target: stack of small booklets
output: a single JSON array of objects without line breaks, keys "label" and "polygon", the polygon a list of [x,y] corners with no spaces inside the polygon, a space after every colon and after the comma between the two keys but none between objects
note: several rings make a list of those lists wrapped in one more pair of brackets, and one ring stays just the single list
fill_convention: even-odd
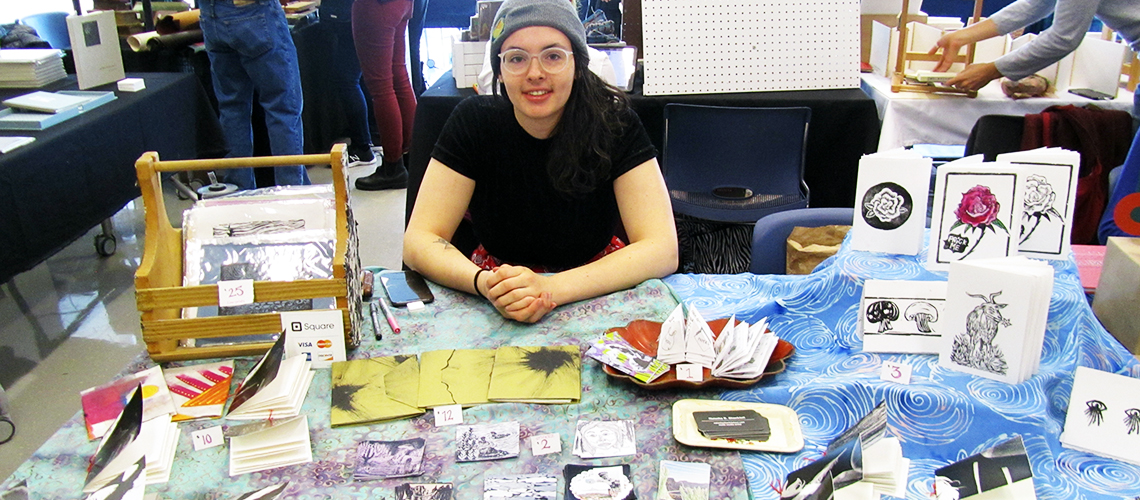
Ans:
[{"label": "stack of small booklets", "polygon": [[731,439],[761,441],[767,441],[771,435],[770,422],[755,410],[701,411],[693,412],[698,431],[708,439]]},{"label": "stack of small booklets", "polygon": [[909,460],[904,457],[898,437],[886,436],[887,413],[884,404],[880,404],[853,426],[845,431],[829,443],[825,455],[808,465],[789,474],[780,498],[789,499],[829,499],[874,500],[884,496],[905,497],[909,466]]},{"label": "stack of small booklets", "polygon": [[232,420],[253,420],[290,417],[298,415],[314,374],[310,368],[311,362],[303,354],[284,359],[285,336],[281,335],[238,387],[225,418]]},{"label": "stack of small booklets", "polygon": [[63,63],[63,53],[57,49],[2,49],[0,53],[0,88],[38,88],[66,77],[66,73]]},{"label": "stack of small booklets", "polygon": [[1032,478],[1032,470],[1021,435],[1017,435],[979,453],[954,463],[935,470],[934,497],[940,499],[945,498],[964,499],[968,498],[1034,500],[1036,496]]},{"label": "stack of small booklets", "polygon": [[1059,439],[1063,446],[1131,463],[1140,466],[1140,379],[1084,367],[1076,367],[1063,431]]},{"label": "stack of small booklets", "polygon": [[1039,367],[1053,285],[1053,267],[1043,262],[1023,257],[1009,257],[951,263],[947,287],[946,308],[938,363],[944,367],[1011,384],[1021,383],[1034,374]]},{"label": "stack of small booklets", "polygon": [[312,462],[312,451],[307,416],[301,415],[287,418],[262,421],[231,427],[226,432],[229,442],[230,460],[228,473],[232,476],[303,463]]},{"label": "stack of small booklets", "polygon": [[752,379],[762,375],[779,340],[772,332],[768,331],[766,318],[752,325],[745,322],[737,322],[734,316],[728,320],[719,335],[714,335],[708,324],[695,308],[689,308],[687,319],[682,305],[678,305],[662,325],[658,341],[657,360],[671,365],[684,362],[698,365],[709,369],[713,377],[737,379]]},{"label": "stack of small booklets", "polygon": [[65,91],[51,92],[38,91],[11,98],[2,102],[9,108],[0,110],[0,129],[11,130],[42,130],[64,121],[116,99],[114,92],[84,91]]},{"label": "stack of small booklets", "polygon": [[586,355],[637,379],[645,383],[649,383],[669,371],[669,365],[637,349],[615,332],[608,331],[595,340],[588,349]]},{"label": "stack of small booklets", "polygon": [[143,421],[143,388],[137,385],[124,408],[100,444],[86,478],[83,491],[97,498],[125,498],[128,491],[137,492],[140,498],[143,485],[165,483],[169,478],[180,431],[176,424],[172,423],[169,414]]}]

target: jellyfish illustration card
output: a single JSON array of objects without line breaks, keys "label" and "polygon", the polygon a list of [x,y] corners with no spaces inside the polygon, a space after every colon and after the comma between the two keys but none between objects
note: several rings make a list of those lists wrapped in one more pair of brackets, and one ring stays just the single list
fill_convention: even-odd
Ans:
[{"label": "jellyfish illustration card", "polygon": [[1063,431],[1060,436],[1060,443],[1066,447],[1140,465],[1140,379],[1084,367],[1076,367]]},{"label": "jellyfish illustration card", "polygon": [[949,263],[971,259],[1003,257],[1017,255],[1023,204],[1026,171],[1021,167],[1005,163],[964,163],[960,160],[939,166],[937,172],[931,219],[930,240],[927,250],[927,267],[934,270],[947,270]]},{"label": "jellyfish illustration card", "polygon": [[1002,154],[997,157],[998,162],[1007,162],[1023,167],[1028,171],[1026,175],[1018,250],[1020,255],[1045,259],[1067,259],[1070,248],[1070,238],[1076,202],[1081,155],[1077,152],[1056,148],[1041,148],[1034,150]]},{"label": "jellyfish illustration card", "polygon": [[1053,284],[1053,267],[1042,261],[1016,256],[996,259],[985,259],[951,263],[947,285],[945,313],[940,320],[939,366],[1010,384],[1022,383],[1037,371],[1040,360]]},{"label": "jellyfish illustration card", "polygon": [[937,353],[940,345],[940,327],[946,299],[946,282],[940,281],[874,280],[867,279],[864,283],[859,319],[864,343],[863,348],[864,352]]},{"label": "jellyfish illustration card", "polygon": [[914,151],[868,154],[860,159],[856,195],[856,209],[852,223],[851,247],[855,250],[908,255],[916,255],[921,251],[926,224],[926,216],[932,166],[932,159],[923,157]]}]

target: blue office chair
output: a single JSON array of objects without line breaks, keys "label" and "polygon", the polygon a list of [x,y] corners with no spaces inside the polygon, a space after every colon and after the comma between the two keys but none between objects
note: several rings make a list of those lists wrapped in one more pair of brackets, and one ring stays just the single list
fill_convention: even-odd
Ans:
[{"label": "blue office chair", "polygon": [[801,208],[774,213],[757,220],[753,230],[750,271],[755,274],[784,274],[786,270],[786,241],[794,227],[817,227],[831,225],[852,225],[854,208]]},{"label": "blue office chair", "polygon": [[770,213],[809,206],[810,191],[803,177],[806,142],[811,110],[805,107],[775,108],[723,107],[669,103],[664,108],[665,128],[662,159],[662,168],[675,213],[712,221],[736,223],[751,223]]},{"label": "blue office chair", "polygon": [[19,20],[19,23],[29,26],[35,29],[40,38],[48,42],[52,48],[64,50],[71,48],[70,40],[66,20],[68,14],[65,12],[49,12],[27,16]]}]

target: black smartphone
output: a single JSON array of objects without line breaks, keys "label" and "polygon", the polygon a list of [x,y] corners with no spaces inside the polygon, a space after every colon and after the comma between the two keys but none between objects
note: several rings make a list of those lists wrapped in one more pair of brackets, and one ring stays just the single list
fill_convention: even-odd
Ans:
[{"label": "black smartphone", "polygon": [[1068,92],[1072,94],[1094,100],[1111,100],[1115,98],[1114,96],[1094,90],[1085,88],[1068,89]]},{"label": "black smartphone", "polygon": [[378,274],[381,284],[393,305],[400,307],[406,306],[407,304],[419,301],[425,304],[432,302],[434,297],[423,278],[418,272],[410,271],[384,271]]}]

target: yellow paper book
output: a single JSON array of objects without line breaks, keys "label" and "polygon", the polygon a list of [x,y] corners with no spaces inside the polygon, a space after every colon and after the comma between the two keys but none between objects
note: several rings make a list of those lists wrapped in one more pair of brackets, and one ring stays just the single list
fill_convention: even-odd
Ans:
[{"label": "yellow paper book", "polygon": [[362,424],[403,418],[424,414],[423,410],[417,407],[419,368],[418,359],[413,354],[362,359],[332,363],[331,425],[336,426]]},{"label": "yellow paper book", "polygon": [[526,347],[506,346],[496,350],[495,363],[492,371],[488,399],[492,401],[505,402],[522,402],[555,404],[564,403],[575,403],[580,399],[581,387],[581,368],[580,351],[577,346],[554,346]]},{"label": "yellow paper book", "polygon": [[466,407],[490,402],[487,397],[496,350],[491,349],[472,349],[468,350],[442,350],[425,352],[421,355],[418,405],[422,408],[459,404]]}]

